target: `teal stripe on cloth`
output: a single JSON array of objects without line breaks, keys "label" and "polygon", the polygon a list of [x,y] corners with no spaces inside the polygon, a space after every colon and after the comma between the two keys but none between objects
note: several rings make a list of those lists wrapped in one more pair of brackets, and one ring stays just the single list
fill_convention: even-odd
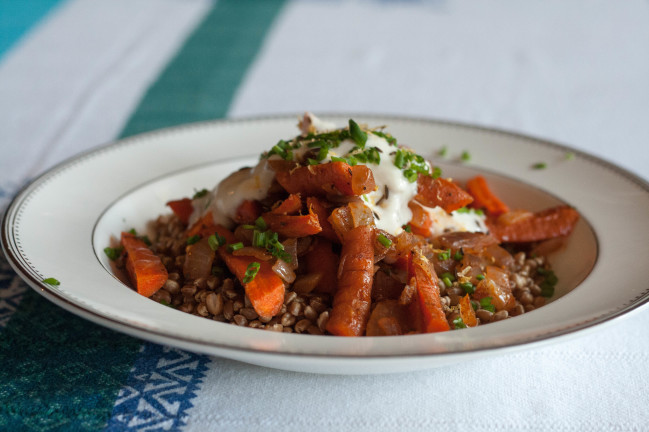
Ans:
[{"label": "teal stripe on cloth", "polygon": [[283,0],[220,0],[205,21],[190,38],[185,46],[146,94],[137,110],[122,132],[122,137],[162,127],[223,117],[225,116],[236,91],[261,44],[266,33],[283,4]]},{"label": "teal stripe on cloth", "polygon": [[33,26],[38,22],[56,5],[62,0],[0,0],[0,58]]},{"label": "teal stripe on cloth", "polygon": [[[105,427],[111,430],[133,430],[156,427],[145,416],[139,415],[137,403],[130,409],[126,403],[116,404],[118,392],[126,388],[140,392],[144,403],[151,402],[144,397],[155,399],[155,394],[146,395],[146,374],[156,377],[159,358],[175,355],[190,366],[178,351],[155,353],[154,345],[103,328],[81,319],[53,305],[31,290],[27,291],[0,336],[0,430],[96,430]],[[236,91],[283,2],[276,0],[266,2],[222,0],[215,5],[146,94],[122,133],[124,137],[137,132],[188,122],[225,116]],[[171,428],[181,427],[186,419],[183,412],[159,412],[172,421]],[[196,383],[201,381],[204,362],[198,359]],[[180,400],[181,407],[191,407],[191,400]],[[187,395],[194,395],[190,385]]]}]

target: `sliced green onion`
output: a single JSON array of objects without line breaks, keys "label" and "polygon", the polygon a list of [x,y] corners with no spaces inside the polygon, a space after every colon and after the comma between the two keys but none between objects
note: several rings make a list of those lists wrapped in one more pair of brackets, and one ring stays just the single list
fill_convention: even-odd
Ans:
[{"label": "sliced green onion", "polygon": [[228,246],[228,250],[231,252],[238,250],[243,248],[244,246],[242,242],[236,242],[238,243],[229,244]]},{"label": "sliced green onion", "polygon": [[438,255],[438,259],[442,261],[450,259],[451,255],[451,251],[449,248],[448,250],[439,254]]},{"label": "sliced green onion", "polygon": [[444,277],[443,276],[442,281],[446,286],[447,288],[451,288],[452,286],[452,282],[448,277]]},{"label": "sliced green onion", "polygon": [[384,235],[382,234],[381,233],[378,237],[378,240],[380,244],[387,248],[388,247],[390,247],[392,243],[392,241]]},{"label": "sliced green onion", "polygon": [[267,229],[267,225],[264,219],[260,216],[255,221],[255,227],[261,231],[265,231]]},{"label": "sliced green onion", "polygon": [[332,162],[342,162],[346,163],[347,162],[345,158],[335,156],[331,156],[331,158],[330,158]]},{"label": "sliced green onion", "polygon": [[469,152],[467,151],[463,151],[461,155],[461,160],[465,162],[469,161],[471,160],[471,156]]},{"label": "sliced green onion", "polygon": [[201,198],[209,193],[210,192],[206,189],[201,189],[203,190],[197,191],[195,189],[195,193],[192,198],[192,199],[196,199]]},{"label": "sliced green onion", "polygon": [[459,250],[453,255],[454,260],[458,261],[462,260],[464,256],[461,250]]},{"label": "sliced green onion", "polygon": [[260,263],[256,262],[251,262],[248,266],[244,275],[242,282],[246,284],[252,281],[256,276],[260,268]]},{"label": "sliced green onion", "polygon": [[470,294],[474,293],[476,288],[475,287],[471,282],[465,282],[460,284],[460,287],[464,289],[465,293]]},{"label": "sliced green onion", "polygon": [[458,329],[467,328],[466,324],[463,321],[461,317],[456,318],[458,319],[453,320],[454,329]]},{"label": "sliced green onion", "polygon": [[566,152],[565,156],[565,160],[573,160],[575,158],[575,154],[572,152]]},{"label": "sliced green onion", "polygon": [[480,274],[476,276],[476,279],[481,281],[482,280],[486,279],[485,278],[485,276],[481,274]]},{"label": "sliced green onion", "polygon": [[187,245],[192,245],[198,242],[201,238],[201,236],[199,235],[194,235],[186,239],[188,240],[186,241]]},{"label": "sliced green onion", "polygon": [[365,145],[367,140],[367,135],[354,120],[350,119],[349,122],[349,129],[351,137],[356,144],[362,149]]},{"label": "sliced green onion", "polygon": [[452,281],[455,281],[455,277],[452,273],[448,272],[446,272],[441,275],[442,278],[447,278]]},{"label": "sliced green onion", "polygon": [[444,146],[438,151],[438,155],[442,157],[445,157],[447,153],[447,146]]},{"label": "sliced green onion", "polygon": [[491,312],[495,312],[495,308],[493,304],[491,302],[492,298],[490,297],[485,297],[481,299],[480,300],[480,307]]},{"label": "sliced green onion", "polygon": [[113,261],[117,260],[122,253],[123,249],[123,247],[111,248],[112,247],[107,247],[103,249],[103,250],[106,255],[109,259]]},{"label": "sliced green onion", "polygon": [[547,165],[545,162],[539,162],[532,165],[532,168],[535,169],[539,170],[544,169],[548,166]]},{"label": "sliced green onion", "polygon": [[308,158],[307,160],[309,165],[315,165],[319,164],[319,161],[311,158]]},{"label": "sliced green onion", "polygon": [[54,278],[45,278],[47,279],[43,279],[42,282],[53,286],[59,286],[61,282]]},{"label": "sliced green onion", "polygon": [[412,231],[411,225],[409,224],[408,224],[403,227],[404,231],[405,231],[409,233],[413,232]]},{"label": "sliced green onion", "polygon": [[433,179],[437,179],[437,178],[441,177],[442,173],[442,171],[440,167],[435,166],[433,169],[432,175]]}]

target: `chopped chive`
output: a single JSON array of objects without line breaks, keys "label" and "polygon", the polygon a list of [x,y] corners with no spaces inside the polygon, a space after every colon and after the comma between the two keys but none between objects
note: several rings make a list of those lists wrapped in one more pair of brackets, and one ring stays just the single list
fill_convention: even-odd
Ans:
[{"label": "chopped chive", "polygon": [[452,283],[450,279],[448,277],[444,277],[443,279],[442,277],[442,282],[447,286],[445,287],[450,288],[452,287]]},{"label": "chopped chive", "polygon": [[479,303],[473,300],[470,301],[472,307],[474,311],[477,311],[480,305],[479,304]]},{"label": "chopped chive", "polygon": [[441,177],[442,173],[441,168],[436,166],[433,169],[432,175],[433,179],[437,179],[437,178]]},{"label": "chopped chive", "polygon": [[480,300],[480,307],[491,312],[495,312],[495,308],[493,304],[491,302],[492,298],[490,297],[485,297],[481,299]]},{"label": "chopped chive", "polygon": [[255,225],[245,224],[240,226],[244,229],[250,230],[254,230],[256,227]]},{"label": "chopped chive", "polygon": [[408,224],[403,227],[404,231],[405,231],[409,233],[413,232],[412,231],[411,225],[409,224]]},{"label": "chopped chive", "polygon": [[347,162],[345,158],[335,156],[331,156],[331,158],[330,158],[332,162]]},{"label": "chopped chive", "polygon": [[105,247],[103,251],[109,259],[113,261],[117,260],[122,253],[123,249],[123,247],[112,248],[110,247]]},{"label": "chopped chive", "polygon": [[136,236],[137,236],[137,233],[135,229],[133,228],[131,228],[128,232],[133,235]]},{"label": "chopped chive", "polygon": [[418,172],[412,169],[408,169],[404,171],[404,175],[406,178],[410,183],[415,183],[413,182],[417,181],[418,176]]},{"label": "chopped chive", "polygon": [[260,247],[266,247],[267,240],[266,239],[266,233],[261,231],[255,230],[253,234],[253,238],[252,242],[253,246]]},{"label": "chopped chive", "polygon": [[260,216],[255,221],[255,227],[261,231],[265,231],[267,229],[267,225],[264,219]]},{"label": "chopped chive", "polygon": [[565,160],[572,160],[576,157],[575,156],[574,152],[566,152],[565,156]]},{"label": "chopped chive", "polygon": [[213,251],[215,251],[217,250],[219,246],[219,242],[216,236],[216,235],[213,234],[208,237],[208,244]]},{"label": "chopped chive", "polygon": [[460,283],[460,287],[464,289],[465,293],[470,294],[474,293],[476,288],[475,287],[471,282]]},{"label": "chopped chive", "polygon": [[467,162],[471,160],[471,156],[469,152],[467,151],[463,151],[461,155],[461,160],[465,162]]},{"label": "chopped chive", "polygon": [[311,165],[315,165],[319,164],[319,161],[311,158],[308,158],[307,160],[310,166]]},{"label": "chopped chive", "polygon": [[539,170],[544,169],[548,166],[547,165],[545,162],[539,162],[532,165],[532,168],[535,169]]},{"label": "chopped chive", "polygon": [[461,250],[459,250],[454,254],[453,259],[457,261],[458,261],[462,260],[464,255],[463,254]]},{"label": "chopped chive", "polygon": [[256,276],[260,268],[260,263],[256,262],[251,262],[248,266],[244,275],[242,282],[246,284],[252,281]]},{"label": "chopped chive", "polygon": [[53,286],[59,286],[61,282],[54,278],[45,278],[47,279],[43,279],[42,282]]},{"label": "chopped chive", "polygon": [[229,244],[228,246],[228,250],[231,252],[238,250],[244,247],[243,243],[241,242],[236,242],[238,243]]},{"label": "chopped chive", "polygon": [[455,277],[452,273],[448,272],[446,272],[441,275],[442,278],[447,278],[452,281],[455,281]]},{"label": "chopped chive", "polygon": [[387,248],[388,247],[390,247],[392,243],[392,241],[384,235],[382,234],[381,233],[378,237],[378,240],[380,244]]},{"label": "chopped chive", "polygon": [[486,279],[485,278],[485,276],[481,274],[480,274],[476,276],[476,279],[481,281],[482,280]]},{"label": "chopped chive", "polygon": [[404,166],[406,162],[405,157],[405,153],[403,150],[399,149],[396,153],[395,157],[394,164],[397,168],[402,169]]},{"label": "chopped chive", "polygon": [[187,245],[192,245],[198,242],[201,238],[201,236],[199,235],[194,235],[186,239],[188,240],[186,241]]},{"label": "chopped chive", "polygon": [[447,146],[443,146],[438,152],[438,155],[441,157],[445,157],[447,154]]},{"label": "chopped chive", "polygon": [[451,250],[449,249],[439,254],[438,255],[438,259],[442,261],[447,260],[449,260],[451,256]]},{"label": "chopped chive", "polygon": [[349,129],[351,136],[353,140],[361,149],[364,148],[365,144],[367,140],[367,135],[354,120],[350,119],[349,122]]},{"label": "chopped chive", "polygon": [[170,307],[175,309],[176,307],[165,300],[163,299],[162,299],[158,302],[161,304],[165,306]]},{"label": "chopped chive", "polygon": [[199,191],[196,191],[195,189],[195,193],[192,198],[192,199],[196,199],[201,198],[209,193],[207,189],[203,189]]},{"label": "chopped chive", "polygon": [[456,318],[458,319],[453,320],[454,329],[460,329],[467,328],[466,324],[463,321],[461,317]]},{"label": "chopped chive", "polygon": [[152,243],[148,237],[149,236],[145,235],[143,236],[137,237],[142,241],[148,246],[151,246],[152,244]]}]

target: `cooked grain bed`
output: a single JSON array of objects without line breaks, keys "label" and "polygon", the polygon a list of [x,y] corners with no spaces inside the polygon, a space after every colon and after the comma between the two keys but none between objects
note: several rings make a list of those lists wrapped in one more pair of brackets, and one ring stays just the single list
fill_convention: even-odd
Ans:
[{"label": "cooked grain bed", "polygon": [[[174,215],[162,215],[149,226],[153,238],[152,250],[160,256],[169,273],[169,279],[161,289],[153,295],[151,299],[182,311],[207,318],[236,325],[288,333],[307,333],[317,335],[326,334],[325,329],[331,309],[332,297],[327,294],[299,294],[287,289],[283,305],[279,314],[274,317],[260,317],[254,310],[236,278],[215,275],[194,280],[185,280],[182,274],[186,245],[183,226]],[[476,312],[478,324],[499,321],[531,311],[545,304],[546,298],[541,295],[541,289],[537,283],[540,278],[537,269],[542,268],[548,269],[545,257],[527,258],[524,252],[520,252],[515,255],[515,271],[510,281],[512,291],[516,300],[516,306],[508,312],[503,310],[493,313],[479,306]],[[449,323],[459,317],[458,302],[465,293],[456,280],[448,289],[443,282],[440,290],[442,305]]]}]

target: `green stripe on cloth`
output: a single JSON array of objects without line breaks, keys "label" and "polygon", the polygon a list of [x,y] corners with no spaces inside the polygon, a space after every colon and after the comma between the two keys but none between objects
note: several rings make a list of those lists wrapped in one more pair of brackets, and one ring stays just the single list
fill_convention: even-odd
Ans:
[{"label": "green stripe on cloth", "polygon": [[122,137],[159,128],[186,123],[224,117],[238,88],[262,43],[266,33],[284,3],[280,0],[257,1],[253,0],[220,0],[204,21],[153,86],[148,90],[136,112],[124,128]]},{"label": "green stripe on cloth", "polygon": [[[29,289],[0,336],[0,430],[95,430],[106,425],[119,391],[124,384],[142,345],[141,341],[103,328],[81,319],[53,305]],[[224,116],[236,91],[283,2],[276,0],[266,2],[223,0],[216,4],[146,94],[122,133],[123,136],[160,127]]]}]

